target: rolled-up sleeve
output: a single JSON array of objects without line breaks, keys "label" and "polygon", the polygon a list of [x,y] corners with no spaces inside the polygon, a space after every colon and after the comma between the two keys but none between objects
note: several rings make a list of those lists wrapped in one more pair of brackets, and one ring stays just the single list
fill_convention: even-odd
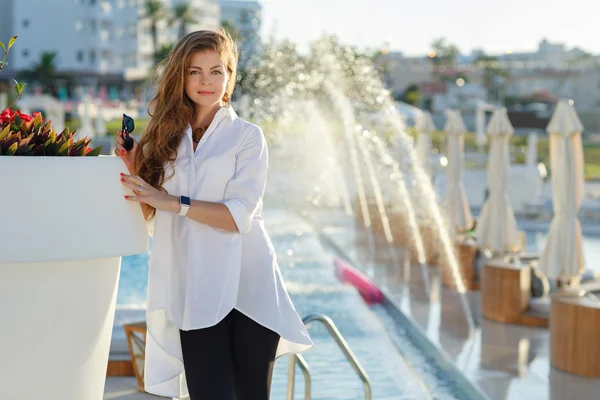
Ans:
[{"label": "rolled-up sleeve", "polygon": [[255,127],[248,135],[241,147],[236,156],[236,165],[234,177],[227,184],[225,190],[223,203],[227,206],[235,222],[239,232],[243,234],[249,231],[251,227],[251,222],[262,200],[266,184],[268,167],[268,151],[266,141],[261,128]]}]

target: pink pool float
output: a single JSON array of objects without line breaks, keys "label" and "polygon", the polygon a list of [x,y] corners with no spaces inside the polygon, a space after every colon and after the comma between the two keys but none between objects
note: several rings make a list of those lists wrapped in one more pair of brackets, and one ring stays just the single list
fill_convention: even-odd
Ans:
[{"label": "pink pool float", "polygon": [[357,289],[365,301],[369,304],[383,303],[383,294],[375,284],[365,275],[352,266],[344,259],[337,257],[334,259],[335,273],[340,281],[349,283]]}]

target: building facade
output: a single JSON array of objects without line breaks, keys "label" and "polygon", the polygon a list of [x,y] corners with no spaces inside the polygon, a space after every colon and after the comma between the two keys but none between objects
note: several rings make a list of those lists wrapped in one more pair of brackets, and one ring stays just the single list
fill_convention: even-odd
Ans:
[{"label": "building facade", "polygon": [[428,57],[406,57],[400,52],[391,52],[380,55],[377,59],[376,65],[382,73],[386,86],[391,89],[395,96],[401,95],[409,86],[414,84],[419,86],[423,83],[432,81],[434,76],[434,65]]},{"label": "building facade", "polygon": [[572,69],[579,66],[586,57],[586,52],[578,48],[568,49],[565,44],[559,43],[552,43],[545,39],[539,42],[537,51],[531,52],[509,52],[497,56],[498,60],[502,66],[510,70],[514,69],[523,70],[561,70]]},{"label": "building facade", "polygon": [[1,0],[6,4],[9,11],[0,15],[0,23],[3,35],[19,35],[18,44],[11,50],[9,67],[12,71],[30,69],[38,62],[43,52],[56,52],[54,61],[56,70],[85,75],[122,73],[126,68],[135,68],[139,66],[139,39],[137,26],[138,16],[138,5],[136,0],[97,1],[93,0]]},{"label": "building facade", "polygon": [[260,37],[262,25],[262,5],[257,1],[221,0],[220,4],[221,16],[221,22],[227,22],[235,27],[237,32],[240,51],[240,60],[243,62],[253,54],[259,53],[261,48],[261,37]]},{"label": "building facade", "polygon": [[[18,41],[9,54],[7,71],[13,72],[30,69],[39,62],[42,54],[46,52],[56,52],[54,62],[57,72],[64,72],[76,77],[93,79],[100,76],[111,76],[117,79],[129,80],[142,79],[155,67],[152,57],[154,51],[149,22],[145,17],[144,0],[0,0],[0,40],[6,42],[11,36],[18,35]],[[194,0],[190,3],[198,13],[198,23],[190,26],[188,30],[204,28],[216,29],[219,25],[219,0]],[[159,24],[159,43],[174,42],[177,38],[174,28],[166,20]],[[167,12],[173,5],[185,0],[162,0]]]}]

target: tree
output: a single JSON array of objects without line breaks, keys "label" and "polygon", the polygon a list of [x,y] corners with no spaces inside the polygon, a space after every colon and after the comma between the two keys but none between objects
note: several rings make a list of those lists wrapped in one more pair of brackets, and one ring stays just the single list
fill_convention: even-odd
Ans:
[{"label": "tree", "polygon": [[456,65],[456,59],[460,53],[457,47],[453,44],[447,42],[446,38],[438,38],[432,42],[431,47],[435,54],[436,55],[432,58],[434,65]]},{"label": "tree", "polygon": [[410,84],[405,90],[402,96],[401,101],[416,106],[420,103],[421,97],[421,93],[419,87],[415,84]]},{"label": "tree", "polygon": [[165,58],[166,58],[173,48],[175,46],[171,43],[167,43],[169,44],[164,44],[157,50],[153,53],[153,60],[155,65],[157,64]]},{"label": "tree", "polygon": [[32,84],[39,84],[43,92],[52,94],[54,96],[58,96],[60,86],[67,86],[72,85],[75,80],[76,82],[76,77],[66,72],[58,72],[56,69],[56,52],[42,52],[38,62],[33,65],[31,69],[22,70],[17,73],[17,79],[25,81],[33,88]]},{"label": "tree", "polygon": [[33,68],[21,71],[18,75],[20,78],[30,82],[30,83],[35,81],[40,83],[44,87],[51,84],[53,80],[57,77],[55,62],[57,52],[43,52],[41,55],[38,63],[34,64]]},{"label": "tree", "polygon": [[487,90],[489,95],[494,94],[494,100],[500,100],[500,94],[501,86],[499,83],[507,80],[510,76],[509,72],[506,69],[499,67],[498,61],[497,57],[489,56],[482,52],[474,61],[474,64],[484,69],[483,84]]},{"label": "tree", "polygon": [[153,50],[155,54],[158,50],[158,23],[166,18],[166,12],[164,8],[163,4],[161,0],[146,0],[144,4],[145,10],[144,18],[150,20],[151,26],[151,32],[153,43]]},{"label": "tree", "polygon": [[40,57],[40,61],[34,66],[33,71],[40,77],[51,77],[55,74],[56,70],[55,64],[56,52],[43,52]]},{"label": "tree", "polygon": [[186,2],[175,5],[172,10],[172,14],[169,21],[173,24],[179,25],[179,31],[178,38],[184,37],[187,32],[187,26],[192,24],[196,24],[198,20],[196,16],[199,12],[188,2]]},{"label": "tree", "polygon": [[566,62],[566,64],[567,68],[574,67],[589,67],[593,62],[593,55],[589,53],[582,50],[580,50],[579,54],[576,55]]},{"label": "tree", "polygon": [[225,20],[221,21],[221,28],[225,30],[233,39],[237,41],[238,37],[238,31],[234,24],[229,20]]}]

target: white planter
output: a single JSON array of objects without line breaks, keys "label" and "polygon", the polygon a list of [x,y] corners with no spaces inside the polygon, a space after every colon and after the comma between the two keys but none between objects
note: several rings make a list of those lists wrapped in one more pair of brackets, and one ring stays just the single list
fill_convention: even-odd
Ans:
[{"label": "white planter", "polygon": [[103,395],[119,278],[121,256],[142,253],[148,250],[148,235],[139,204],[125,201],[123,196],[129,192],[120,183],[119,172],[126,172],[122,161],[115,157],[0,157],[0,399],[55,400],[101,400]]}]

